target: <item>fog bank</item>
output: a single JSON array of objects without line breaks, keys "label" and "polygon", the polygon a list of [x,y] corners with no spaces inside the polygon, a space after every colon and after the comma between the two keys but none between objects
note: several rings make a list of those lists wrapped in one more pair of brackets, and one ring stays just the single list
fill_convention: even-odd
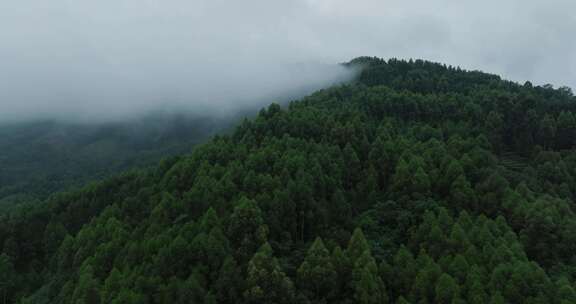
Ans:
[{"label": "fog bank", "polygon": [[0,0],[0,122],[46,118],[98,121],[137,116],[159,108],[182,109],[196,113],[227,113],[249,105],[258,106],[289,96],[294,97],[351,77],[351,73],[335,64],[363,55],[391,58],[421,58],[499,74],[516,81],[530,80],[535,84],[551,83],[557,86],[576,84],[576,41],[572,38],[576,23],[576,2],[568,0],[525,0],[466,2],[451,0],[412,1],[389,0],[297,0],[289,1],[267,0],[230,1],[218,0],[22,0],[14,1]]},{"label": "fog bank", "polygon": [[[217,1],[151,1],[129,0],[75,1],[51,0],[43,1],[21,0],[14,2],[0,1],[0,122],[40,119],[63,119],[79,122],[119,120],[140,116],[155,110],[186,111],[196,115],[224,115],[248,107],[262,106],[289,97],[300,97],[313,91],[349,79],[352,73],[336,63],[298,51],[298,45],[291,42],[274,29],[283,10],[259,1],[246,5]],[[265,13],[267,8],[277,11]]]}]

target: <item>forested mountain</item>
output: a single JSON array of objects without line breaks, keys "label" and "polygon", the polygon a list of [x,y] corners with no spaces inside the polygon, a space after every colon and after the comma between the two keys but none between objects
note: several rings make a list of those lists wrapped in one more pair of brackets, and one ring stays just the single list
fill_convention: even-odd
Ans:
[{"label": "forested mountain", "polygon": [[273,103],[252,120],[245,120],[230,134],[217,136],[186,155],[164,159],[154,168],[131,171],[72,191],[56,194],[40,204],[18,208],[0,218],[0,295],[9,303],[524,303],[576,303],[576,206],[574,202],[576,194],[576,99],[569,89],[508,82],[497,76],[424,61],[386,60],[364,57],[348,63],[363,68],[355,82],[323,90],[283,107]]},{"label": "forested mountain", "polygon": [[92,123],[64,122],[60,120],[23,122],[0,125],[0,211],[19,203],[43,199],[53,192],[75,186],[79,186],[91,180],[103,178],[130,168],[154,165],[163,157],[190,152],[192,146],[229,127],[236,119],[232,117],[196,116],[189,114],[179,114],[172,112],[156,112],[149,115],[120,122],[96,122]]}]

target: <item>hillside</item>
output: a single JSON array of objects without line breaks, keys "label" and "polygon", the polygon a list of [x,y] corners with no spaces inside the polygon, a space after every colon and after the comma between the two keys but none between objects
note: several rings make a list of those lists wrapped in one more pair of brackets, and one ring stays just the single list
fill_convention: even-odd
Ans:
[{"label": "hillside", "polygon": [[569,89],[513,83],[489,74],[423,61],[384,60],[362,56],[348,63],[363,68],[355,82],[323,90],[283,107],[273,103],[252,120],[245,120],[230,134],[217,136],[186,155],[164,159],[155,168],[135,170],[85,186],[81,189],[54,195],[42,203],[21,207],[0,218],[0,289],[7,302],[24,303],[534,303],[576,303],[576,218],[575,213],[576,177],[576,99]]},{"label": "hillside", "polygon": [[35,121],[14,123],[0,126],[0,196],[0,210],[9,208],[19,203],[43,199],[52,193],[75,186],[80,186],[89,181],[106,177],[130,168],[149,166],[155,164],[163,157],[190,152],[193,145],[204,141],[216,132],[230,127],[237,118],[229,117],[225,118],[184,115],[173,113],[154,113],[145,117],[118,122],[101,122],[87,123],[55,121]]}]

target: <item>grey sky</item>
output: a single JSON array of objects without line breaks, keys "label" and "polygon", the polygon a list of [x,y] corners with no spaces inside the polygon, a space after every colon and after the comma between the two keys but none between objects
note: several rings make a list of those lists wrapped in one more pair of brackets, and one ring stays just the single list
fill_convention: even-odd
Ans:
[{"label": "grey sky", "polygon": [[0,120],[17,118],[71,116],[87,119],[97,117],[116,117],[131,113],[140,113],[163,103],[194,105],[197,111],[207,109],[224,111],[247,103],[277,98],[290,91],[307,91],[324,86],[346,76],[345,72],[329,65],[363,55],[383,57],[422,58],[500,74],[512,80],[576,87],[576,40],[573,35],[576,29],[576,2],[569,0],[518,0],[496,1],[429,0],[425,1],[375,0],[257,0],[251,1],[187,0],[0,0]]}]

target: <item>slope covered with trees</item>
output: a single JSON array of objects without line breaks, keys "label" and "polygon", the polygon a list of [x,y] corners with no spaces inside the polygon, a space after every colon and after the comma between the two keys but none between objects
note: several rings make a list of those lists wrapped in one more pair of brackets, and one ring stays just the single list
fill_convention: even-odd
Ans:
[{"label": "slope covered with trees", "polygon": [[0,220],[0,294],[9,302],[34,303],[538,303],[576,303],[576,221],[574,200],[576,193],[576,137],[575,98],[569,89],[516,84],[482,72],[471,72],[424,61],[385,60],[363,57],[348,63],[364,67],[354,83],[323,90],[283,108],[273,103],[254,119],[244,121],[229,135],[217,136],[188,155],[166,159],[153,169],[132,171],[70,192],[56,194],[40,204],[15,210]]},{"label": "slope covered with trees", "polygon": [[17,204],[42,200],[52,193],[75,186],[80,186],[89,181],[106,177],[130,168],[154,165],[163,157],[190,152],[192,146],[205,140],[219,131],[230,127],[235,118],[204,117],[184,114],[156,112],[145,117],[128,119],[121,122],[94,122],[90,123],[66,122],[57,120],[45,121],[18,122],[9,124],[0,124],[0,212]]}]

